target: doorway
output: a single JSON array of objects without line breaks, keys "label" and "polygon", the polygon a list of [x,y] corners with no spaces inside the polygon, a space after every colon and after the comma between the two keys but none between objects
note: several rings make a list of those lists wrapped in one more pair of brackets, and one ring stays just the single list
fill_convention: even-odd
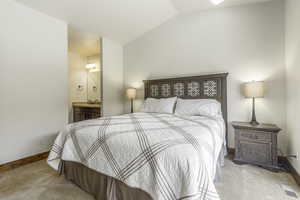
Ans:
[{"label": "doorway", "polygon": [[69,123],[92,119],[99,118],[102,116],[103,104],[102,74],[102,39],[96,36],[90,34],[84,33],[70,29],[69,33],[68,46],[69,70]]}]

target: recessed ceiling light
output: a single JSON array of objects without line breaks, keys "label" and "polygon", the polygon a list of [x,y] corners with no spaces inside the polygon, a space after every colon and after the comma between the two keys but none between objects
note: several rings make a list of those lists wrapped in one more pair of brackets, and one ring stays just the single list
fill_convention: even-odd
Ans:
[{"label": "recessed ceiling light", "polygon": [[224,0],[210,0],[213,4],[217,5],[221,4]]}]

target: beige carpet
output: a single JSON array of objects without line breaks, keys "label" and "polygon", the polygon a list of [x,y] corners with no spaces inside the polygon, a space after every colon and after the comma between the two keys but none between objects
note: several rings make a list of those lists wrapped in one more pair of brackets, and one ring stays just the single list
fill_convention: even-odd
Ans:
[{"label": "beige carpet", "polygon": [[[63,176],[58,176],[56,172],[48,167],[45,161],[42,161],[27,165],[4,173],[0,173],[0,200],[7,200],[92,200],[92,197],[71,183],[65,180]],[[293,200],[297,199],[286,195],[282,185],[289,187],[300,194],[300,189],[289,174],[285,173],[273,173],[257,167],[246,165],[236,165],[229,160],[226,160],[226,165],[222,171],[222,180],[216,184],[219,193],[222,200]]]}]

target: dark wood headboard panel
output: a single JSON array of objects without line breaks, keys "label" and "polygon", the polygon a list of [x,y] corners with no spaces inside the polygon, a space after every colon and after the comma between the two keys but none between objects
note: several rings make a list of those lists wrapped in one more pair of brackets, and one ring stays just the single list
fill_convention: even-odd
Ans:
[{"label": "dark wood headboard panel", "polygon": [[226,125],[226,139],[228,145],[227,116],[227,79],[228,73],[222,73],[218,74],[214,74],[195,76],[185,77],[171,78],[151,80],[144,80],[145,98],[165,98],[172,97],[176,96],[185,99],[216,99],[221,103],[222,107],[222,112]]}]

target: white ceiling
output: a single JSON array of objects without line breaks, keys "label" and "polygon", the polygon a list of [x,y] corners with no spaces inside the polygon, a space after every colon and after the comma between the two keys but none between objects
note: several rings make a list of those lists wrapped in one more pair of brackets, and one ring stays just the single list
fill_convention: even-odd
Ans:
[{"label": "white ceiling", "polygon": [[[208,0],[15,0],[41,12],[42,12],[65,21],[73,28],[80,31],[98,36],[106,37],[118,41],[123,44],[124,44],[135,39],[141,35],[166,21],[179,13],[199,10],[203,10],[220,7],[212,5]],[[261,2],[266,0],[224,0],[225,2],[219,6],[232,6],[247,3]]]},{"label": "white ceiling", "polygon": [[225,1],[217,6],[213,5],[209,0],[170,0],[172,1],[174,6],[178,12],[182,13],[183,12],[188,12],[204,10],[212,9],[222,7],[228,7],[240,5],[245,4],[263,2],[270,1],[272,0],[223,0]]}]

